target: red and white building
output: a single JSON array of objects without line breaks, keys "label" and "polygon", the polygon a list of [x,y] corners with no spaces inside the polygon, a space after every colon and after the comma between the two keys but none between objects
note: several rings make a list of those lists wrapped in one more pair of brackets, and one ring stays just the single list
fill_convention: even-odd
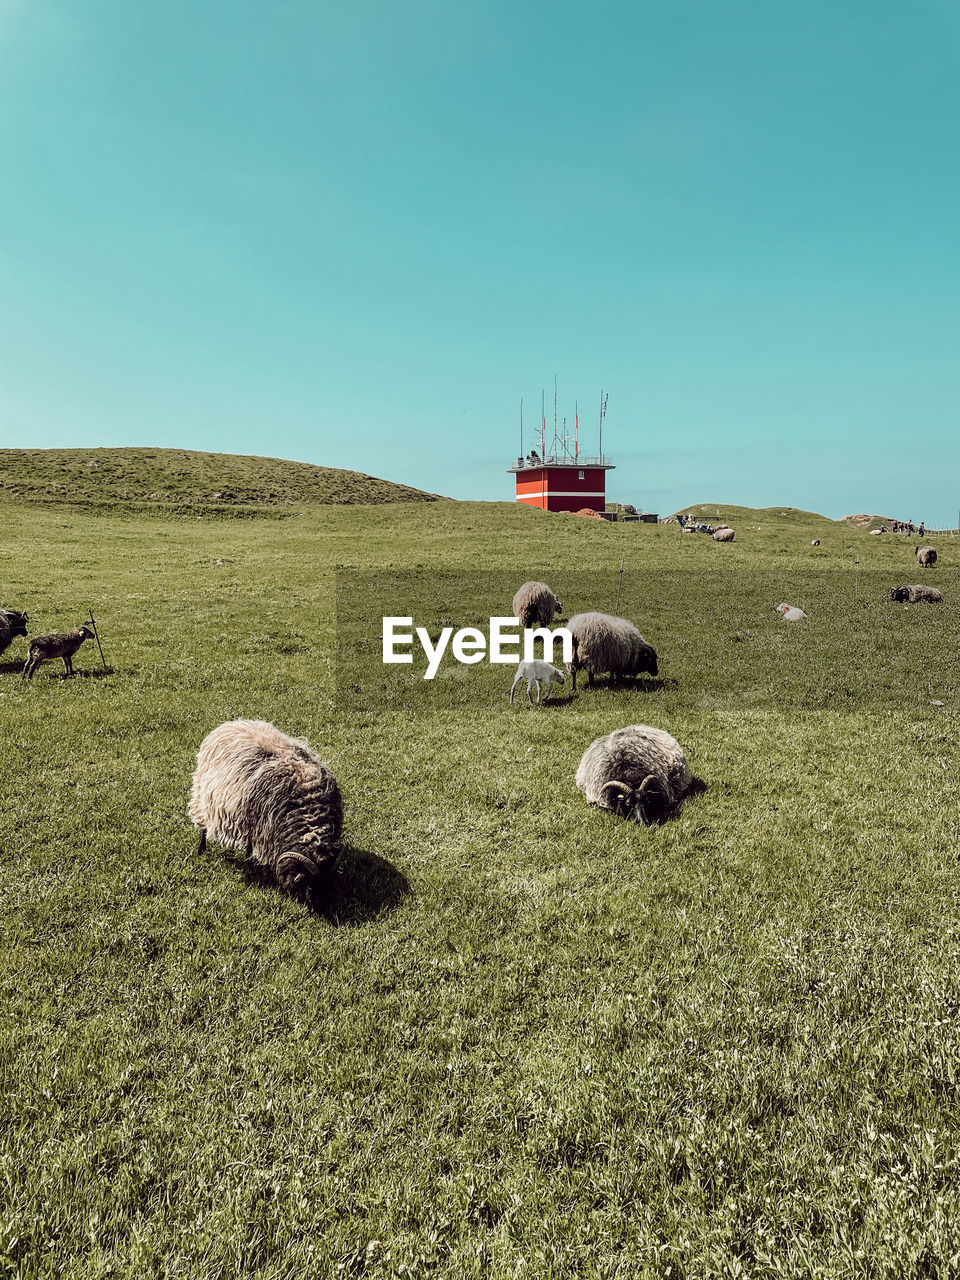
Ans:
[{"label": "red and white building", "polygon": [[605,508],[605,476],[607,471],[614,469],[614,464],[604,455],[594,457],[561,455],[552,455],[542,458],[534,451],[525,458],[518,458],[515,465],[508,469],[508,473],[516,475],[516,501],[554,512],[575,512],[586,508],[602,512]]}]

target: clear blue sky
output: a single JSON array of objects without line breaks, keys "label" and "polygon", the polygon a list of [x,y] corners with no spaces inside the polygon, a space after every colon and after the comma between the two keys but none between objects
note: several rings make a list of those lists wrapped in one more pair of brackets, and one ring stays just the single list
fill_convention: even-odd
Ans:
[{"label": "clear blue sky", "polygon": [[167,445],[286,457],[367,471],[459,497],[509,499],[522,396],[532,444],[542,388],[558,374],[562,415],[580,401],[586,447],[593,444],[600,388],[610,393],[604,444],[616,458],[609,494],[663,512],[700,500],[801,506],[834,515],[863,510],[953,525],[960,505],[960,8],[955,0],[807,0],[614,0],[594,5],[556,0],[232,0],[0,0],[0,445],[11,446]]}]

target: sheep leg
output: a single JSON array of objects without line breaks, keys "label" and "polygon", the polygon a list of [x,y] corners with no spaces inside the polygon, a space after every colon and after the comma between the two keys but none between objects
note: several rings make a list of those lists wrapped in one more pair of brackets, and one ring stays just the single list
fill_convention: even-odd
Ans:
[{"label": "sheep leg", "polygon": [[31,679],[35,668],[35,664],[32,659],[28,657],[21,674],[21,677],[25,679]]},{"label": "sheep leg", "polygon": [[66,676],[70,676],[73,674],[71,657],[64,655],[63,658]]},{"label": "sheep leg", "polygon": [[197,852],[197,856],[203,854],[206,846],[206,830],[201,827],[199,841]]},{"label": "sheep leg", "polygon": [[511,687],[509,698],[509,703],[513,706],[515,690],[521,679],[521,675],[518,673]]},{"label": "sheep leg", "polygon": [[531,686],[534,681],[527,680],[527,691],[528,705],[532,706],[533,704],[531,693]]}]

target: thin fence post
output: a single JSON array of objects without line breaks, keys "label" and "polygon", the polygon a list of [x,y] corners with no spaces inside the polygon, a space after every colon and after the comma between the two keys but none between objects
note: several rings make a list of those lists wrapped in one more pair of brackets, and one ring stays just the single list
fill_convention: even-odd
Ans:
[{"label": "thin fence post", "polygon": [[97,626],[93,615],[92,608],[88,608],[89,618],[91,623],[103,666],[106,670],[107,667],[100,640]]}]

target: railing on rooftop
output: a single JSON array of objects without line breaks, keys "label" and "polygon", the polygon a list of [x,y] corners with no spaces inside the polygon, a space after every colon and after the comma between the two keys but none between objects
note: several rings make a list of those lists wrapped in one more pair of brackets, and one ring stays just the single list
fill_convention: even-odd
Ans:
[{"label": "railing on rooftop", "polygon": [[539,469],[545,466],[590,467],[597,467],[601,466],[610,467],[614,465],[609,455],[580,455],[576,457],[565,454],[559,455],[551,454],[542,458],[538,457],[534,459],[529,455],[525,458],[518,458],[511,470]]}]

